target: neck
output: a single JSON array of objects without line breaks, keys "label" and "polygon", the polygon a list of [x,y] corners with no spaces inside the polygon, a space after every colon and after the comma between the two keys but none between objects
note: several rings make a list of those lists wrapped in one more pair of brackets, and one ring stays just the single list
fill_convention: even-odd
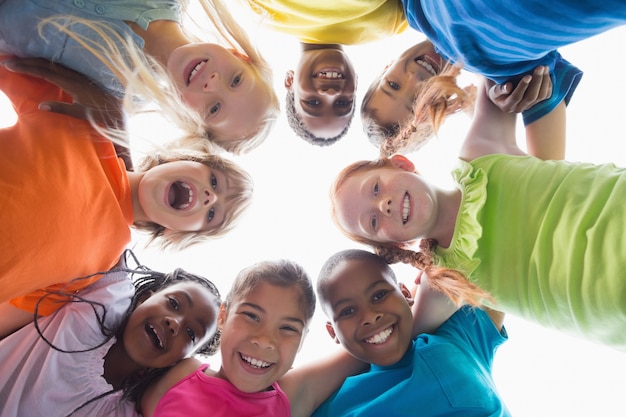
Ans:
[{"label": "neck", "polygon": [[177,48],[192,43],[183,32],[179,24],[173,21],[165,20],[159,20],[151,22],[147,30],[144,30],[136,24],[132,22],[127,22],[133,31],[144,40],[144,51],[149,55],[158,61],[161,65],[166,66],[171,52]]},{"label": "neck", "polygon": [[429,237],[436,239],[439,246],[445,248],[449,247],[453,237],[456,226],[456,220],[460,207],[462,196],[461,190],[455,189],[453,190],[439,190],[438,203],[439,211],[436,223]]},{"label": "neck", "polygon": [[315,44],[300,42],[301,48],[302,52],[303,51],[325,49],[332,49],[343,50],[343,46],[340,44]]},{"label": "neck", "polygon": [[104,358],[104,371],[103,376],[106,381],[113,386],[114,389],[120,389],[124,380],[133,373],[142,370],[126,353],[122,340],[118,340],[111,347]]},{"label": "neck", "polygon": [[139,198],[139,184],[144,174],[143,172],[136,172],[128,171],[128,177],[130,185],[131,200],[132,204],[133,216],[133,223],[149,221],[146,215],[141,206]]}]

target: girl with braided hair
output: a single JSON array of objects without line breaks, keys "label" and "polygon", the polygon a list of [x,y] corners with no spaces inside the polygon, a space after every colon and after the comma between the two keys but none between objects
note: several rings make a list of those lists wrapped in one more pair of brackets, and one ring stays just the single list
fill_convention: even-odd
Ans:
[{"label": "girl with braided hair", "polygon": [[[413,163],[400,155],[352,164],[340,173],[331,191],[334,220],[341,230],[352,239],[375,247],[390,262],[403,261],[427,270],[432,282],[458,303],[469,293],[483,300],[487,306],[578,336],[626,351],[626,334],[623,330],[626,322],[626,286],[623,279],[625,237],[622,226],[626,222],[622,196],[626,194],[626,170],[610,164],[600,165],[553,160],[545,161],[526,154],[517,145],[515,135],[516,115],[501,111],[489,99],[484,85],[478,89],[473,122],[461,148],[459,166],[452,172],[458,188],[448,190],[433,185],[415,171]],[[464,94],[453,82],[443,86],[435,80],[424,93],[425,100],[440,100],[440,90],[447,89],[446,94]],[[413,253],[411,243],[424,238],[421,253]],[[494,299],[488,300],[485,291]]]},{"label": "girl with braided hair", "polygon": [[219,292],[213,283],[204,278],[179,269],[167,274],[151,270],[141,265],[134,269],[128,269],[123,256],[119,264],[97,281],[78,293],[68,294],[72,300],[49,317],[40,318],[0,341],[0,415],[5,416],[44,415],[52,410],[56,416],[106,415],[112,413],[117,416],[137,416],[137,404],[147,386],[173,365],[195,353],[214,354],[220,341],[216,324],[221,301]]}]

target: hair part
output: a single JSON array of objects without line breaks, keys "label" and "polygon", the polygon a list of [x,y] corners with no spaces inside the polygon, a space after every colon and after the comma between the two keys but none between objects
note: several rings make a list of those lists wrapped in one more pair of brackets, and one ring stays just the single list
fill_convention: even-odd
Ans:
[{"label": "hair part", "polygon": [[346,126],[337,136],[329,138],[324,138],[316,136],[308,130],[295,110],[294,91],[288,88],[286,95],[286,113],[288,124],[297,136],[303,139],[310,144],[322,147],[329,146],[334,144],[346,135],[351,125],[354,114],[354,110],[355,106],[353,106],[350,117]]},{"label": "hair part", "polygon": [[228,308],[236,301],[246,296],[256,289],[262,283],[266,283],[284,288],[297,287],[301,293],[302,299],[302,306],[307,323],[311,320],[315,311],[316,299],[311,280],[301,265],[289,260],[282,259],[275,261],[265,261],[257,263],[245,268],[239,272],[234,281],[231,288],[224,301],[224,305]]}]

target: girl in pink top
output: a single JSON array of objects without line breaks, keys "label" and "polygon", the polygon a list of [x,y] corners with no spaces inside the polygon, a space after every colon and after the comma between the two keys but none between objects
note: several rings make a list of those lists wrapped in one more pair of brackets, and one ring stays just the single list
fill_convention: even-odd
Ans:
[{"label": "girl in pink top", "polygon": [[283,260],[274,262],[262,262],[240,271],[218,314],[218,328],[221,332],[221,347],[222,365],[216,372],[194,358],[184,360],[148,389],[142,400],[141,409],[143,417],[160,417],[186,415],[236,416],[308,416],[333,392],[338,389],[345,377],[363,370],[366,366],[342,352],[327,362],[290,370],[296,355],[301,346],[315,308],[315,296],[309,277],[299,265]]}]

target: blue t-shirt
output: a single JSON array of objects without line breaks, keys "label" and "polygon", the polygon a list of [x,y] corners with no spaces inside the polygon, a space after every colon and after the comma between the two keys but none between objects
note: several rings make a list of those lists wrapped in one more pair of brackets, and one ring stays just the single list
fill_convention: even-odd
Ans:
[{"label": "blue t-shirt", "polygon": [[[42,19],[66,15],[99,22],[123,39],[131,39],[142,50],[145,42],[124,21],[137,23],[144,30],[148,28],[150,22],[157,20],[169,20],[180,22],[182,9],[179,0],[109,0],[105,1],[83,0],[0,0],[0,50],[4,53],[24,57],[44,58],[63,65],[86,76],[106,91],[120,98],[125,94],[123,86],[114,74],[95,56],[65,33],[60,32],[50,24],[44,26],[40,35],[38,25]],[[70,28],[76,34],[86,38],[97,45],[101,44],[100,36],[82,24],[73,24]],[[114,39],[118,47],[124,52],[123,44]]]},{"label": "blue t-shirt", "polygon": [[394,365],[382,367],[373,365],[368,372],[347,378],[342,387],[316,410],[312,417],[380,416],[391,417],[402,417],[417,415],[424,417],[447,416],[471,417],[510,416],[509,412],[499,396],[491,373],[493,357],[496,350],[508,337],[504,327],[500,333],[484,310],[464,306],[451,317],[433,334],[421,334],[413,341],[412,346],[403,359]]},{"label": "blue t-shirt", "polygon": [[424,34],[431,40],[440,54],[450,61],[462,64],[469,71],[483,75],[501,84],[509,80],[517,81],[524,75],[532,72],[537,66],[545,65],[550,68],[553,85],[553,95],[549,99],[537,104],[523,113],[525,123],[529,124],[550,112],[563,100],[568,103],[582,75],[581,71],[563,58],[556,50],[561,47],[593,36],[626,23],[626,2],[622,0],[599,1],[595,0],[558,0],[554,1],[536,0],[509,1],[493,0],[402,0],[409,25]]}]

